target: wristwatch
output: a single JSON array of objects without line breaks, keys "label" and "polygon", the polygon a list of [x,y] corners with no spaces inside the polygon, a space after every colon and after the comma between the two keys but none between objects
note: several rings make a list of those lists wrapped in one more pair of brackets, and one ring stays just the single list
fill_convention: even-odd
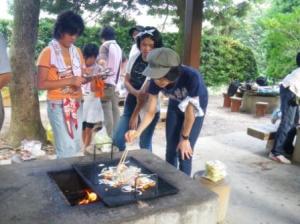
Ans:
[{"label": "wristwatch", "polygon": [[181,134],[182,139],[187,140],[189,140],[189,136],[184,136],[186,135]]}]

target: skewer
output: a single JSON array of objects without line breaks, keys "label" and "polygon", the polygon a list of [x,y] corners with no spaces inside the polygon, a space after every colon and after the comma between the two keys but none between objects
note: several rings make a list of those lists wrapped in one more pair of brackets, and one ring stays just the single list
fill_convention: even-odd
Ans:
[{"label": "skewer", "polygon": [[117,166],[117,172],[119,172],[119,171],[124,163],[125,163],[126,158],[128,153],[128,149],[126,149],[122,155],[118,165]]}]

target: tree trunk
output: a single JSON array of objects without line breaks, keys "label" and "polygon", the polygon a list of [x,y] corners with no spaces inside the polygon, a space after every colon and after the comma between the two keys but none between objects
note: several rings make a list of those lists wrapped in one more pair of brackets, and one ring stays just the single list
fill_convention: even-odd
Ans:
[{"label": "tree trunk", "polygon": [[39,107],[38,94],[36,86],[36,69],[34,63],[34,52],[37,39],[38,26],[40,6],[40,0],[14,0],[14,16],[13,33],[11,49],[11,64],[13,76],[10,86],[10,92],[12,107],[11,122],[7,138],[9,143],[15,146],[19,145],[21,140],[26,139],[31,140],[35,139],[44,142],[46,141],[45,131],[41,123]]}]

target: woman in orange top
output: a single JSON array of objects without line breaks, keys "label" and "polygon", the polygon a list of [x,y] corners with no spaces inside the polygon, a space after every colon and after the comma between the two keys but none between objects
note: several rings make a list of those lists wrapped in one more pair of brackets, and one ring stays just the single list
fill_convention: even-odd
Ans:
[{"label": "woman in orange top", "polygon": [[37,62],[38,70],[38,88],[42,90],[47,90],[48,112],[49,120],[54,134],[56,151],[58,158],[75,156],[79,153],[80,149],[82,125],[81,116],[81,85],[87,81],[83,77],[84,61],[80,49],[72,45],[82,33],[84,29],[84,24],[82,18],[78,15],[71,11],[66,11],[58,16],[55,25],[53,35],[54,39],[49,44],[40,54]]}]

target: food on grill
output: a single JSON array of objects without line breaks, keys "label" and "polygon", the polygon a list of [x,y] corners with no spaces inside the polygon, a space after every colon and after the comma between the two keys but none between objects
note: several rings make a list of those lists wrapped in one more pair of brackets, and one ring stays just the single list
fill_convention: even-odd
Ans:
[{"label": "food on grill", "polygon": [[99,184],[106,184],[114,188],[121,187],[122,191],[127,192],[131,192],[135,190],[135,188],[138,190],[144,191],[149,189],[153,187],[155,187],[156,183],[149,175],[142,174],[140,168],[133,166],[128,166],[124,164],[123,163],[121,167],[110,167],[102,169],[101,173],[98,176],[100,177]]},{"label": "food on grill", "polygon": [[137,188],[142,190],[143,191],[148,190],[150,188],[154,187],[156,184],[157,183],[153,180],[147,177],[140,177],[136,179],[136,182]]},{"label": "food on grill", "polygon": [[117,166],[112,166],[103,168],[98,176],[100,177],[99,184],[105,184],[110,186],[114,188],[120,188],[124,192],[137,192],[138,194],[142,194],[142,192],[147,190],[156,186],[156,181],[151,179],[151,175],[147,175],[142,173],[141,168],[135,167],[137,166],[128,165],[128,160],[126,163],[126,158],[129,150],[125,150],[121,157],[121,158]]}]

